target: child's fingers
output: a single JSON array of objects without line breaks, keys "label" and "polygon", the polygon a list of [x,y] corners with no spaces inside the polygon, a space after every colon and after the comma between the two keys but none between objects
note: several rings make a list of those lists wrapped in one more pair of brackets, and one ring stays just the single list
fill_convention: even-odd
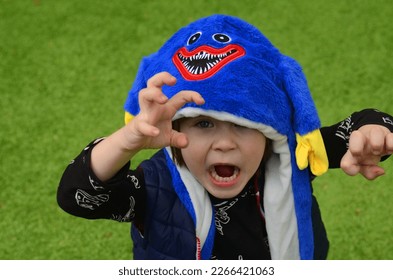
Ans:
[{"label": "child's fingers", "polygon": [[360,173],[367,179],[372,180],[384,174],[385,172],[383,168],[378,165],[381,157],[389,152],[390,147],[393,145],[393,136],[382,127],[369,125],[362,128],[356,131],[352,132],[349,142],[349,147],[347,152],[341,160],[341,169],[347,174],[353,176]]},{"label": "child's fingers", "polygon": [[147,107],[153,103],[163,104],[167,102],[168,98],[164,95],[161,89],[162,85],[174,85],[177,79],[167,72],[160,72],[150,78],[147,82],[147,87],[140,90],[139,95],[139,102],[141,109]]},{"label": "child's fingers", "polygon": [[141,109],[145,106],[151,105],[153,103],[163,104],[167,102],[168,98],[162,93],[161,89],[157,88],[143,88],[139,93],[139,102]]},{"label": "child's fingers", "polygon": [[153,137],[157,136],[160,132],[158,128],[146,122],[142,121],[138,122],[134,122],[135,126],[136,124],[136,129],[141,135],[149,137]]},{"label": "child's fingers", "polygon": [[[389,131],[389,129],[385,127],[378,125],[363,125],[358,131],[351,133],[355,136],[362,134],[365,138],[365,149],[374,155],[382,156],[388,154],[393,154],[393,133]],[[352,134],[351,137],[352,139]]]},{"label": "child's fingers", "polygon": [[198,105],[202,105],[205,102],[203,98],[198,92],[188,90],[184,90],[179,92],[175,95],[168,101],[168,105],[171,105],[176,111],[183,107],[186,103],[188,103],[192,102]]},{"label": "child's fingers", "polygon": [[350,137],[349,142],[349,146],[348,148],[350,152],[353,156],[361,156],[365,151],[365,149],[367,141],[366,137],[362,132],[358,131],[353,131]]},{"label": "child's fingers", "polygon": [[360,171],[360,167],[356,158],[354,157],[350,151],[347,151],[347,152],[343,157],[341,160],[340,165],[341,169],[347,174],[351,176],[353,176],[359,173]]},{"label": "child's fingers", "polygon": [[371,180],[373,180],[380,176],[385,174],[385,172],[383,168],[377,165],[373,165],[367,166],[367,165],[365,166],[361,166],[360,169],[359,173],[363,175],[366,179]]},{"label": "child's fingers", "polygon": [[375,128],[371,130],[368,137],[368,144],[374,156],[375,155],[383,155],[383,154],[385,151],[385,138],[386,132],[383,130],[379,128]]},{"label": "child's fingers", "polygon": [[161,89],[162,85],[174,85],[176,82],[176,78],[167,72],[160,72],[150,78],[147,82],[147,87],[143,89],[139,92],[139,102],[141,109],[154,103],[163,104],[167,102],[168,100],[167,96],[164,95]]},{"label": "child's fingers", "polygon": [[362,162],[359,162],[358,158],[355,157],[348,151],[342,158],[340,166],[343,171],[347,174],[351,176],[354,176],[358,174],[362,174],[366,179],[371,180],[372,180],[384,174],[385,173],[383,168],[375,164],[362,164]]},{"label": "child's fingers", "polygon": [[184,148],[188,145],[188,141],[187,136],[183,133],[173,130],[172,133],[170,141],[170,146],[178,148]]},{"label": "child's fingers", "polygon": [[[160,72],[149,79],[147,83],[147,87],[143,89],[139,92],[139,101],[141,109],[147,108],[153,103],[165,104],[168,100],[167,96],[164,95],[161,89],[162,85],[174,85],[176,82],[176,78],[167,72]],[[200,94],[194,91],[184,90],[179,92],[169,100],[170,104],[176,111],[183,107],[186,103],[193,102],[199,105],[203,104],[204,100]]]},{"label": "child's fingers", "polygon": [[165,85],[174,85],[176,82],[176,78],[169,73],[167,72],[161,72],[151,77],[147,82],[147,87],[150,88],[154,87],[159,88],[160,88]]},{"label": "child's fingers", "polygon": [[389,154],[393,154],[393,133],[388,133],[385,137],[385,143],[386,153]]}]

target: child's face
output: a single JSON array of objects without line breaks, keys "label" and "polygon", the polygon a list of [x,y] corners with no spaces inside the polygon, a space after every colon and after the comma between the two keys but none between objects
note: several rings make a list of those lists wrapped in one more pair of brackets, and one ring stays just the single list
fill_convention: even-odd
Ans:
[{"label": "child's face", "polygon": [[247,183],[255,173],[259,167],[264,154],[266,143],[266,138],[260,131],[236,125],[232,123],[217,120],[209,117],[201,116],[194,118],[186,118],[180,121],[180,131],[186,134],[190,144],[185,148],[181,150],[184,161],[189,170],[211,195],[221,199],[231,198],[239,194]]}]

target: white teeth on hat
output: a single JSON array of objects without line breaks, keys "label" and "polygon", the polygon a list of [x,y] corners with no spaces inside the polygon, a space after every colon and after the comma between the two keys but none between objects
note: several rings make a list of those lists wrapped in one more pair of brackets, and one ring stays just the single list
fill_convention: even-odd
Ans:
[{"label": "white teeth on hat", "polygon": [[225,58],[238,51],[233,49],[221,54],[211,54],[205,51],[201,51],[194,55],[189,57],[186,57],[179,53],[177,55],[184,66],[189,72],[195,75],[202,74],[208,71],[215,66]]},{"label": "white teeth on hat", "polygon": [[211,166],[209,170],[210,174],[216,181],[221,182],[229,182],[235,180],[239,174],[239,168],[235,166],[233,166],[233,173],[231,176],[227,177],[225,177],[219,176],[215,168],[215,166]]}]

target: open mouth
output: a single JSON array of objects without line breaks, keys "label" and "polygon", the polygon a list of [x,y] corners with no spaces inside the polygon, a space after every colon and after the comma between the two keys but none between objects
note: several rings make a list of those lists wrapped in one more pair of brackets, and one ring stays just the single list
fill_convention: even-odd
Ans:
[{"label": "open mouth", "polygon": [[176,52],[172,60],[184,78],[188,80],[201,80],[210,77],[227,64],[235,59],[244,55],[246,51],[241,46],[232,44],[220,49],[216,49],[209,46],[202,46],[190,52],[184,47]]},{"label": "open mouth", "polygon": [[209,172],[212,178],[216,181],[220,183],[224,183],[233,182],[238,176],[240,171],[238,167],[230,165],[215,165],[211,167],[210,166]]}]

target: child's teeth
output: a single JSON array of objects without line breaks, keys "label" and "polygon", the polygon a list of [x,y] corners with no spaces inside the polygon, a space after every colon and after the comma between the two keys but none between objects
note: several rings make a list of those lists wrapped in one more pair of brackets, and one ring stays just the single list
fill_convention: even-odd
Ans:
[{"label": "child's teeth", "polygon": [[223,177],[219,176],[213,166],[210,170],[211,174],[211,175],[216,181],[221,182],[229,182],[235,180],[239,173],[239,169],[235,167],[233,175],[229,177]]}]

